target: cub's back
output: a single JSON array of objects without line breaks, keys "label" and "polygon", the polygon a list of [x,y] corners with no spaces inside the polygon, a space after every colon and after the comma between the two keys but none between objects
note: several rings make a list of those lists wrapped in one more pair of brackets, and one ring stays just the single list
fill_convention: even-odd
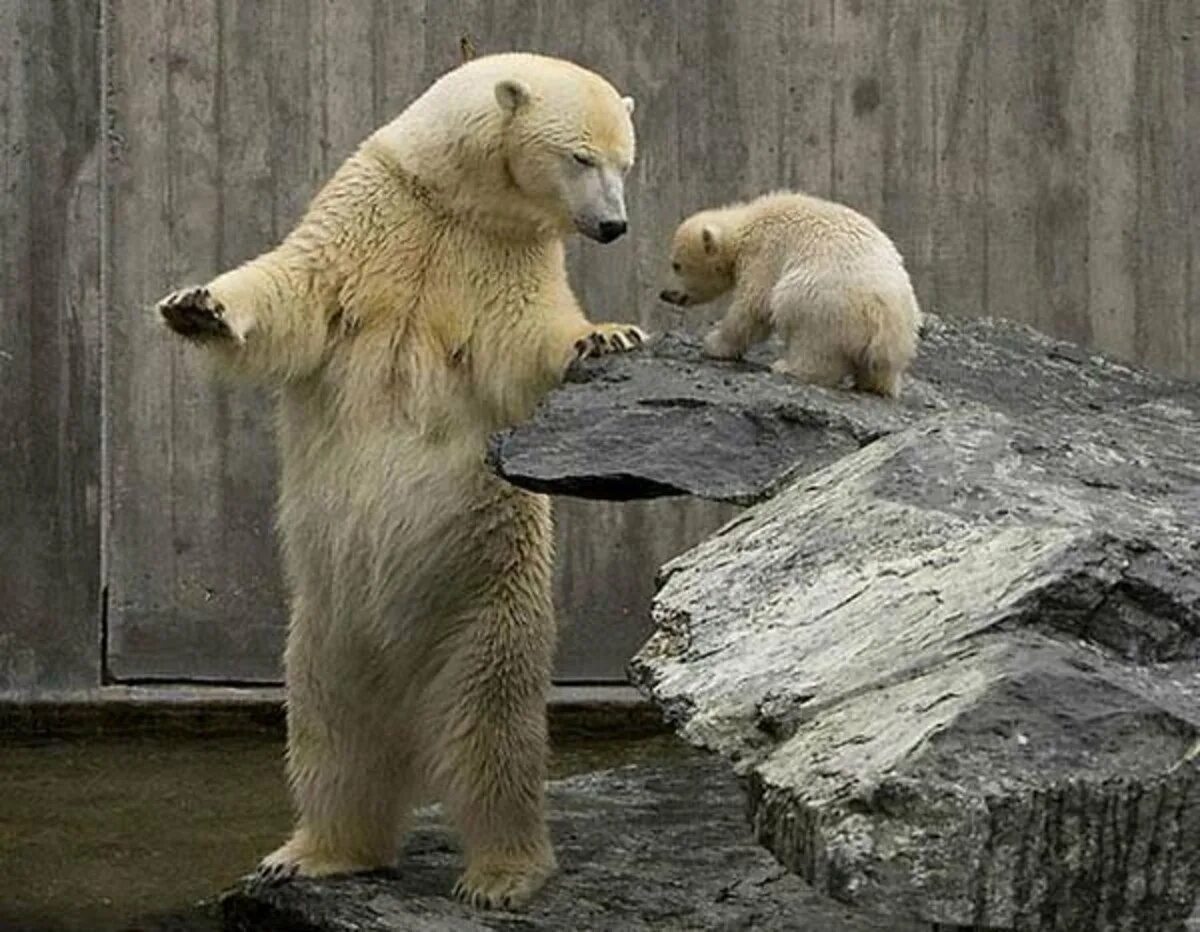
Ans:
[{"label": "cub's back", "polygon": [[903,271],[903,259],[891,241],[872,220],[847,205],[800,193],[787,192],[767,195],[750,203],[749,238],[759,240],[768,248],[774,247],[786,253],[785,268],[796,264],[828,266],[829,271],[847,273],[855,269],[880,273],[888,269]]}]

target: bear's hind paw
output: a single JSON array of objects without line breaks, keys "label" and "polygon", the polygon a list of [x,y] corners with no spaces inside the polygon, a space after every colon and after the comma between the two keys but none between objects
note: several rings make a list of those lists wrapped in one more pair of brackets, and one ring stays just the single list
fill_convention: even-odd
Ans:
[{"label": "bear's hind paw", "polygon": [[200,286],[177,290],[160,301],[157,308],[167,324],[172,330],[188,339],[196,341],[206,341],[214,339],[231,339],[236,337],[224,317],[225,310],[222,304],[214,298],[208,288]]},{"label": "bear's hind paw", "polygon": [[273,886],[281,884],[296,877],[299,873],[299,866],[295,862],[283,861],[269,862],[265,859],[250,876],[249,881],[252,886]]},{"label": "bear's hind paw", "polygon": [[390,861],[384,857],[376,861],[326,855],[308,845],[291,841],[262,859],[250,879],[251,885],[260,886],[277,885],[298,877],[313,878],[362,872],[390,866]]},{"label": "bear's hind paw", "polygon": [[496,868],[481,870],[468,870],[456,883],[453,890],[454,897],[477,909],[494,909],[513,910],[525,905],[542,887],[554,869],[549,866],[531,866],[522,869],[512,868]]}]

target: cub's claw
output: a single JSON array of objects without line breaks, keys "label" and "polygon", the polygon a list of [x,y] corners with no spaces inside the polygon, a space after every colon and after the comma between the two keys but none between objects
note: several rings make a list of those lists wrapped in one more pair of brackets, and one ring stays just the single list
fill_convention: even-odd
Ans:
[{"label": "cub's claw", "polygon": [[207,288],[201,286],[182,289],[172,293],[158,303],[157,307],[168,326],[177,333],[191,340],[204,341],[215,339],[232,339],[235,335],[225,320],[223,305],[213,297]]},{"label": "cub's claw", "polygon": [[623,324],[600,324],[590,333],[575,342],[574,346],[576,358],[583,359],[632,350],[645,342],[648,336],[638,326]]}]

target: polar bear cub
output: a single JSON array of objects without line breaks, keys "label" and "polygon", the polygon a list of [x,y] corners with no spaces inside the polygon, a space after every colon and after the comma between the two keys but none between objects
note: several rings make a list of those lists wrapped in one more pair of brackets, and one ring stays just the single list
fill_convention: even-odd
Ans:
[{"label": "polar bear cub", "polygon": [[849,376],[856,388],[893,398],[899,395],[903,375],[915,355],[922,316],[902,259],[892,242],[872,221],[849,207],[800,193],[777,192],[750,201],[698,212],[678,226],[671,249],[671,265],[682,287],[661,292],[662,300],[681,306],[706,303],[734,290],[731,306],[723,319],[704,339],[705,354],[717,358],[739,358],[750,347],[777,331],[786,345],[784,355],[773,368],[819,386],[837,387]]}]

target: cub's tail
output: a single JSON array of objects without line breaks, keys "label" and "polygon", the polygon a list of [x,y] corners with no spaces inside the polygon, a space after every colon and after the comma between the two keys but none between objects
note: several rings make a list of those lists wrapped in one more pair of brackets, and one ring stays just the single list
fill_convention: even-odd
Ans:
[{"label": "cub's tail", "polygon": [[910,288],[899,291],[863,291],[854,297],[852,312],[858,317],[866,339],[856,370],[856,387],[891,398],[899,397],[904,374],[916,354],[919,331],[922,315]]}]

